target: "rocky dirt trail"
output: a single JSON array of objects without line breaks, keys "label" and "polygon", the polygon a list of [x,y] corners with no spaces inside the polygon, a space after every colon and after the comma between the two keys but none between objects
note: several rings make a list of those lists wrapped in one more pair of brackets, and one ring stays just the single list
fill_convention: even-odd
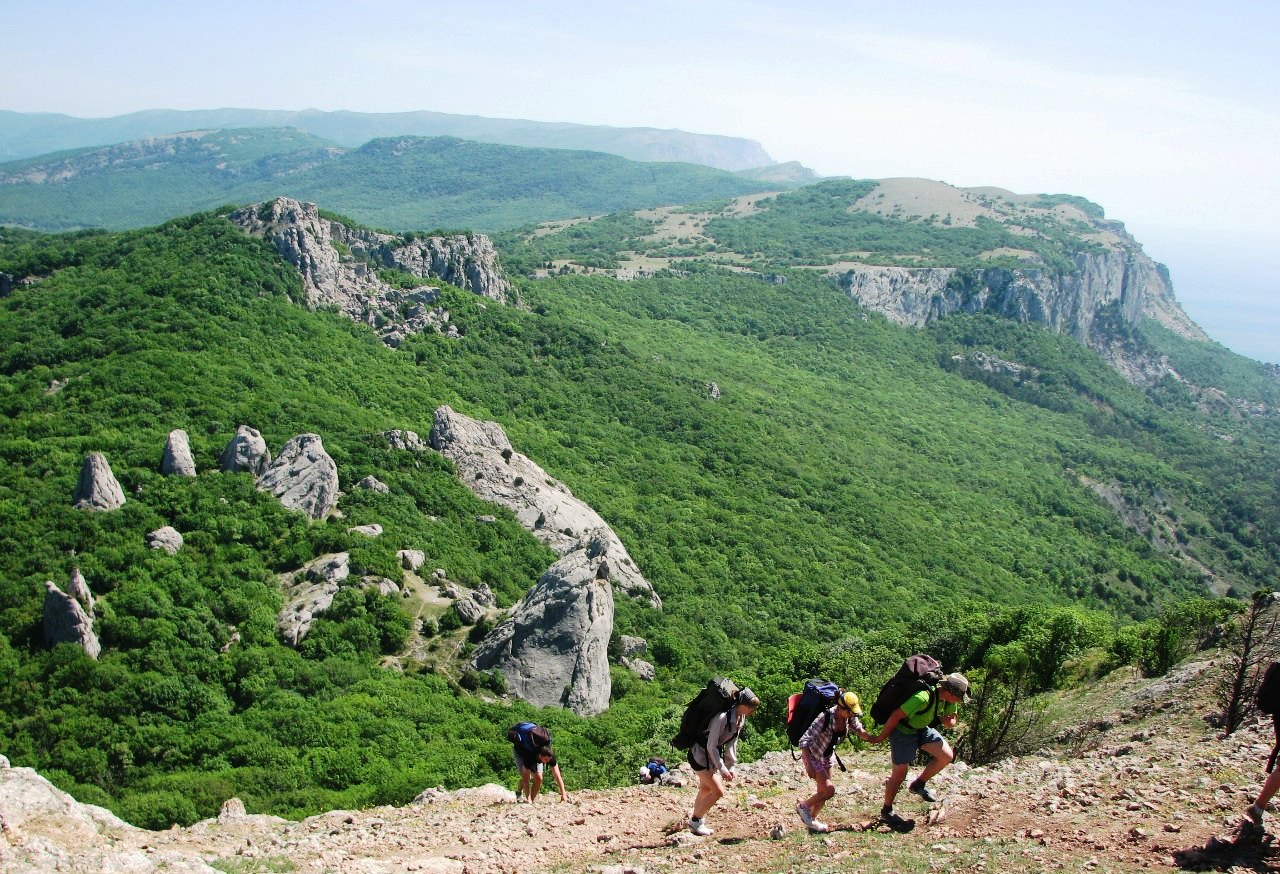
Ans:
[{"label": "rocky dirt trail", "polygon": [[158,833],[134,829],[93,808],[38,796],[34,771],[0,768],[0,871],[126,871],[465,872],[487,874],[526,872],[826,871],[1129,871],[1165,869],[1280,872],[1276,814],[1269,814],[1266,831],[1239,829],[1239,815],[1258,790],[1272,738],[1270,724],[1256,723],[1224,740],[1204,719],[1208,704],[1197,697],[1203,665],[1192,665],[1163,680],[1110,679],[1086,698],[1064,702],[1077,721],[1062,723],[1052,748],[983,768],[951,767],[937,783],[944,803],[932,807],[903,792],[897,809],[917,822],[911,833],[892,833],[875,820],[889,757],[883,748],[842,754],[849,771],[837,775],[838,793],[822,814],[834,831],[825,835],[806,834],[792,808],[811,786],[787,753],[773,753],[742,767],[727,796],[707,819],[716,834],[697,838],[684,828],[696,780],[681,788],[650,786],[571,793],[567,804],[546,793],[533,805],[513,803],[510,791],[491,786],[453,793],[430,791],[409,807],[332,812],[297,822],[247,814],[233,801],[217,819]]}]

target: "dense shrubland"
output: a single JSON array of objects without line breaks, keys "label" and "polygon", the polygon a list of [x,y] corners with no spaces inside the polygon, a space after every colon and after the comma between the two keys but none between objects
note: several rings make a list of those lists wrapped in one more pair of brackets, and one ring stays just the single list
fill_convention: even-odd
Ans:
[{"label": "dense shrubland", "polygon": [[[575,276],[521,285],[528,311],[493,305],[447,288],[443,299],[464,337],[420,336],[391,351],[360,326],[298,307],[299,279],[268,251],[214,215],[199,215],[148,232],[44,238],[8,231],[0,240],[0,272],[44,278],[0,303],[0,741],[13,763],[37,767],[74,793],[149,826],[210,816],[232,794],[254,809],[296,816],[324,809],[407,801],[424,787],[510,779],[504,726],[529,715],[553,728],[571,787],[624,782],[658,739],[673,735],[681,705],[710,672],[731,674],[766,698],[747,754],[780,744],[784,698],[810,675],[829,675],[868,696],[904,655],[923,648],[989,682],[993,695],[1034,694],[1126,661],[1156,672],[1214,628],[1235,602],[1187,600],[1204,591],[1201,576],[1124,525],[1079,479],[1081,473],[1143,495],[1163,494],[1189,548],[1244,592],[1276,572],[1275,486],[1250,472],[1275,469],[1275,436],[1252,421],[1207,423],[1189,402],[1153,403],[1070,340],[985,318],[958,318],[916,333],[859,312],[830,285],[797,274],[783,287],[711,270],[629,283]],[[376,435],[389,427],[427,431],[438,403],[503,423],[515,446],[568,484],[612,523],[667,605],[661,614],[620,599],[617,629],[648,638],[660,679],[651,685],[615,668],[613,707],[592,721],[492,699],[500,678],[467,678],[468,695],[444,666],[391,671],[376,662],[403,647],[409,623],[397,599],[349,589],[296,652],[280,643],[273,628],[281,596],[274,576],[324,552],[346,549],[359,570],[399,579],[394,550],[413,545],[462,584],[489,583],[505,606],[522,595],[551,557],[506,513],[476,502],[438,455],[390,452]],[[369,473],[391,486],[389,495],[353,491],[340,502],[345,519],[310,524],[256,491],[246,476],[215,474],[217,455],[240,423],[261,429],[273,451],[298,432],[321,433],[345,488]],[[99,597],[104,656],[94,663],[69,646],[45,650],[39,631],[43,579],[63,580],[78,565]],[[92,515],[69,508],[80,460],[86,451],[105,451],[130,500],[119,512]],[[949,362],[977,348],[1040,367],[1036,383],[1003,381]],[[196,480],[161,477],[155,470],[169,429],[187,429],[201,474]],[[182,530],[188,544],[175,557],[144,548],[143,534],[165,523]],[[347,534],[346,527],[375,521],[387,531],[375,542]],[[1223,366],[1243,385],[1252,371],[1231,360]]]}]

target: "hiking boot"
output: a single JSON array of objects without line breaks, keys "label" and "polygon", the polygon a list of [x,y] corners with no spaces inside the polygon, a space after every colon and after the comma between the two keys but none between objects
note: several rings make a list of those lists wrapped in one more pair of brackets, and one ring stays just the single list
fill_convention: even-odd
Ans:
[{"label": "hiking boot", "polygon": [[802,801],[796,805],[795,810],[801,819],[804,825],[812,831],[815,821],[806,805]]},{"label": "hiking boot", "polygon": [[915,827],[915,821],[905,819],[899,816],[890,808],[882,808],[880,816],[882,822],[892,830],[901,833],[909,832]]},{"label": "hiking boot", "polygon": [[690,830],[694,835],[703,836],[709,836],[713,834],[714,830],[706,826],[703,819],[690,819]]},{"label": "hiking boot", "polygon": [[916,781],[909,784],[909,791],[917,795],[927,802],[931,803],[935,803],[939,800],[938,796],[931,791],[924,782]]}]

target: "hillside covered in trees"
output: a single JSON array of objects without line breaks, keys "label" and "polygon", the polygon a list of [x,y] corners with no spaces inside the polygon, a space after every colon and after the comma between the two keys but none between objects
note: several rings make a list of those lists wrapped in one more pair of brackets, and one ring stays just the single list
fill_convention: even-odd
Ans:
[{"label": "hillside covered in trees", "polygon": [[[347,587],[300,648],[286,647],[273,626],[281,600],[278,576],[319,555],[346,549],[360,569],[400,582],[395,546],[412,543],[462,584],[487,583],[507,607],[531,586],[548,553],[505,512],[476,501],[439,455],[396,453],[379,435],[390,428],[427,432],[438,404],[502,424],[515,446],[601,512],[663,599],[662,612],[619,600],[616,630],[646,638],[659,676],[650,684],[615,666],[611,708],[589,721],[553,708],[535,714],[552,729],[572,787],[624,783],[658,738],[670,737],[690,691],[714,671],[750,684],[766,700],[747,754],[781,746],[784,697],[819,672],[869,694],[904,655],[923,648],[993,684],[1013,664],[1030,689],[1047,690],[1084,671],[1132,661],[1157,672],[1235,603],[1200,599],[1216,590],[1244,596],[1274,579],[1280,552],[1277,506],[1277,380],[1261,366],[1144,321],[1132,341],[1165,356],[1196,385],[1249,403],[1210,405],[1173,380],[1143,391],[1072,338],[984,314],[955,314],[912,330],[861,308],[824,276],[788,265],[794,212],[719,231],[758,251],[769,275],[697,258],[628,283],[596,274],[517,279],[520,308],[444,288],[441,298],[461,336],[425,332],[390,350],[366,327],[302,305],[300,278],[274,252],[212,211],[141,231],[50,235],[0,231],[0,272],[16,279],[0,313],[0,742],[14,765],[31,765],[74,794],[146,826],[195,821],[235,794],[253,810],[291,816],[410,799],[428,785],[456,787],[506,777],[511,756],[502,730],[534,710],[501,697],[501,679],[466,672],[467,630],[436,628],[436,658],[389,670],[379,660],[402,653],[411,625],[399,597]],[[247,475],[216,473],[218,455],[241,423],[260,429],[273,451],[296,434],[319,433],[338,467],[344,518],[310,523],[255,489]],[[99,660],[67,645],[48,650],[39,637],[44,580],[66,580],[78,566],[98,597]],[[89,514],[71,507],[80,461],[89,451],[106,454],[129,499],[118,512]],[[170,479],[157,472],[167,433],[187,430],[200,476]],[[502,241],[504,254],[531,267],[549,259],[531,232]],[[145,534],[164,524],[179,529],[187,543],[175,556],[147,548]],[[616,257],[618,242],[607,234],[556,240],[570,260],[587,244]],[[382,525],[386,535],[372,542],[347,531],[366,522]],[[388,485],[387,494],[349,489],[370,474]]]}]

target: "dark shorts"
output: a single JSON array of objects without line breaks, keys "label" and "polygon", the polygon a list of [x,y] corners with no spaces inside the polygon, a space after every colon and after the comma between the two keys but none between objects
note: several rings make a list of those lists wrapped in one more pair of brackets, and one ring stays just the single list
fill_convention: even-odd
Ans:
[{"label": "dark shorts", "polygon": [[[515,761],[520,768],[531,771],[536,774],[541,774],[544,772],[544,763],[539,759],[536,751],[527,750],[520,747],[513,747],[513,754]],[[545,764],[555,764],[554,757],[550,762]]]},{"label": "dark shorts", "polygon": [[[694,756],[694,749],[698,747],[697,746],[691,747],[687,756],[687,761],[694,771],[703,771],[708,769],[708,765],[699,763]],[[704,748],[704,759],[706,756],[706,752]]]},{"label": "dark shorts", "polygon": [[890,735],[891,760],[894,765],[910,765],[915,762],[921,747],[944,740],[943,736],[935,729],[930,726],[917,731],[906,732],[895,729]]}]

